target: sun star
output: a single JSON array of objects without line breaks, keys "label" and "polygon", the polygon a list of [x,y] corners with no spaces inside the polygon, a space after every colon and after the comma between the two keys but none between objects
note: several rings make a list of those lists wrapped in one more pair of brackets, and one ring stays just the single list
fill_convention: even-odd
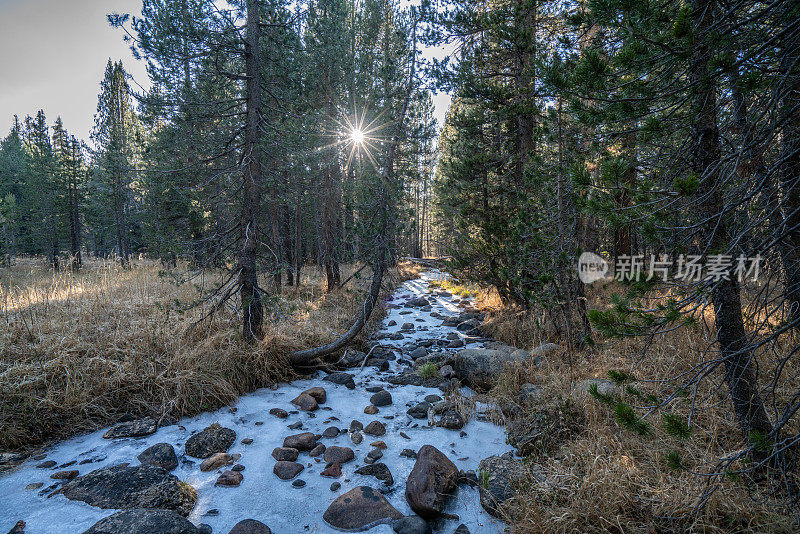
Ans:
[{"label": "sun star", "polygon": [[365,136],[362,130],[356,128],[352,130],[350,135],[351,139],[354,144],[359,145],[363,143]]}]

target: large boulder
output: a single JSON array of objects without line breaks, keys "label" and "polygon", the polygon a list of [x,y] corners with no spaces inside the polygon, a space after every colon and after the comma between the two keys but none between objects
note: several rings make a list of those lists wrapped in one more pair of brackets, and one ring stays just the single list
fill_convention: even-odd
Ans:
[{"label": "large boulder", "polygon": [[435,517],[442,513],[448,497],[455,491],[458,482],[459,472],[457,468],[441,451],[430,445],[425,445],[418,451],[416,463],[407,479],[405,494],[407,502],[413,511],[423,518],[430,518]]},{"label": "large boulder", "polygon": [[218,452],[225,452],[234,444],[236,437],[235,432],[228,428],[223,427],[218,423],[214,423],[200,432],[190,437],[185,444],[185,450],[187,455],[195,458],[204,459]]},{"label": "large boulder", "polygon": [[155,533],[164,534],[198,534],[198,529],[193,524],[173,511],[165,510],[156,510],[135,509],[131,510],[123,510],[101,520],[82,534],[151,534]]},{"label": "large boulder", "polygon": [[75,479],[64,486],[61,491],[68,499],[82,501],[90,505],[105,509],[131,509],[140,508],[173,510],[184,516],[188,515],[196,501],[197,495],[194,489],[160,467],[146,464],[135,467],[123,466],[108,467],[96,470]]},{"label": "large boulder", "polygon": [[458,378],[467,385],[473,388],[481,390],[487,390],[493,387],[506,366],[521,365],[530,361],[530,354],[522,350],[518,350],[510,353],[505,351],[486,349],[470,349],[459,350],[454,360],[453,368]]},{"label": "large boulder", "polygon": [[328,524],[337,529],[348,531],[357,531],[366,530],[376,525],[390,522],[402,518],[403,514],[393,507],[379,492],[368,486],[359,486],[335,499],[324,513],[323,518]]},{"label": "large boulder", "polygon": [[507,508],[507,504],[515,495],[522,482],[523,462],[517,458],[516,460],[510,452],[500,456],[491,456],[480,461],[478,471],[480,503],[489,514],[501,519],[508,519],[510,512]]},{"label": "large boulder", "polygon": [[110,439],[146,436],[155,433],[158,427],[157,421],[150,417],[121,423],[113,426],[103,434],[103,438]]}]

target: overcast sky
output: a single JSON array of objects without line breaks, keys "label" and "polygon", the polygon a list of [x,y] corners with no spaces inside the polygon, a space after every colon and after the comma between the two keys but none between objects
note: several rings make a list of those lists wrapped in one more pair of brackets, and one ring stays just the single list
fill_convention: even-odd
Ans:
[{"label": "overcast sky", "polygon": [[76,136],[88,140],[96,108],[100,82],[108,59],[122,60],[126,68],[141,83],[147,82],[144,67],[133,60],[127,45],[123,42],[120,31],[110,27],[106,21],[106,14],[113,11],[139,13],[140,0],[0,0],[0,138],[10,129],[13,115],[18,114],[21,119],[27,114],[33,115],[43,108],[51,125],[60,114],[67,129]]},{"label": "overcast sky", "polygon": [[[143,64],[134,60],[119,30],[110,27],[106,20],[106,13],[114,12],[139,14],[142,0],[0,0],[0,139],[11,128],[13,114],[18,114],[22,120],[26,114],[34,115],[40,109],[44,109],[50,125],[60,115],[67,129],[74,135],[88,141],[96,108],[100,82],[108,59],[121,60],[138,83],[147,85],[147,78]],[[449,101],[448,95],[438,95],[435,99],[437,118],[441,127]]]}]

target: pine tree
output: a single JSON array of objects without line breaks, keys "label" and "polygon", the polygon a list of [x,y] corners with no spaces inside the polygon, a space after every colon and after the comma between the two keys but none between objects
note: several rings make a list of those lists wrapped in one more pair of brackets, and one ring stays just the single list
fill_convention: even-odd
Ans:
[{"label": "pine tree", "polygon": [[126,73],[121,62],[113,62],[109,59],[101,86],[92,138],[95,144],[95,154],[99,177],[105,186],[105,199],[111,203],[115,236],[116,254],[123,266],[128,267],[131,250],[131,238],[132,184],[135,172],[137,145],[140,135],[138,118],[134,109]]}]

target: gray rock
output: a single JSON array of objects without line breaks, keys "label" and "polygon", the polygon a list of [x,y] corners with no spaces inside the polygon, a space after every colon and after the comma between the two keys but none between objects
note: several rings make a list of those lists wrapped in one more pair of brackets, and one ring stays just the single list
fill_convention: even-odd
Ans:
[{"label": "gray rock", "polygon": [[422,357],[426,356],[429,352],[427,348],[423,347],[419,347],[415,349],[410,353],[410,357],[415,360]]},{"label": "gray rock", "polygon": [[309,456],[312,457],[317,457],[324,454],[326,450],[326,446],[323,444],[318,444],[316,447],[309,452]]},{"label": "gray rock", "polygon": [[155,465],[169,471],[178,467],[178,460],[173,447],[167,443],[158,443],[141,452],[137,457],[141,464]]},{"label": "gray rock", "polygon": [[517,489],[522,482],[523,461],[513,458],[512,453],[507,453],[501,456],[491,456],[480,461],[478,471],[480,502],[483,508],[490,514],[499,518],[504,518],[503,508],[506,502],[513,498]]},{"label": "gray rock", "polygon": [[340,432],[339,428],[332,426],[327,428],[322,432],[322,436],[326,438],[334,438],[338,436]]},{"label": "gray rock", "polygon": [[398,534],[432,534],[431,526],[421,517],[415,515],[413,516],[407,516],[399,520],[394,527],[394,532]]},{"label": "gray rock", "polygon": [[51,479],[60,480],[71,480],[75,478],[79,475],[79,470],[62,470],[53,473],[50,476]]},{"label": "gray rock", "polygon": [[227,453],[215,453],[210,456],[201,462],[200,466],[200,470],[204,472],[210,471],[229,464],[233,462],[232,456]]},{"label": "gray rock", "polygon": [[364,428],[363,432],[366,434],[378,437],[386,434],[385,425],[379,421],[372,421]]},{"label": "gray rock", "polygon": [[387,391],[383,390],[374,394],[370,398],[370,403],[375,406],[380,407],[387,406],[392,404],[392,398],[391,394]]},{"label": "gray rock", "polygon": [[331,446],[326,449],[324,456],[324,461],[329,465],[336,463],[341,464],[351,461],[355,458],[354,452],[351,448],[347,447]]},{"label": "gray rock", "polygon": [[459,430],[464,427],[465,423],[464,419],[456,409],[449,409],[444,412],[435,424],[436,426],[453,430]]},{"label": "gray rock", "polygon": [[360,431],[356,431],[351,433],[350,436],[351,441],[356,445],[359,445],[363,440],[363,435]]},{"label": "gray rock", "polygon": [[407,414],[414,418],[419,419],[426,419],[428,415],[428,409],[430,408],[430,404],[427,402],[420,402],[411,408],[407,410]]},{"label": "gray rock", "polygon": [[529,355],[524,351],[516,351],[512,353],[489,349],[465,349],[458,352],[453,363],[453,367],[457,377],[467,385],[480,390],[487,390],[494,386],[499,376],[504,370],[507,365],[521,365],[529,362]]},{"label": "gray rock", "polygon": [[355,383],[352,374],[341,372],[336,372],[328,375],[323,378],[323,380],[339,385],[343,385],[350,389],[355,389]]},{"label": "gray rock", "polygon": [[184,516],[188,514],[194,506],[197,496],[193,488],[183,483],[176,477],[160,467],[146,464],[134,467],[123,466],[109,467],[93,471],[74,480],[65,485],[62,492],[67,499],[82,501],[90,505],[105,509],[129,509],[140,508],[173,510]]},{"label": "gray rock", "polygon": [[272,532],[268,526],[261,522],[253,519],[246,519],[239,522],[232,528],[228,534],[272,534]]},{"label": "gray rock", "polygon": [[407,479],[405,493],[406,499],[411,509],[423,518],[432,518],[442,514],[447,498],[456,490],[459,474],[458,469],[442,452],[430,445],[425,445],[419,451],[415,465]]},{"label": "gray rock", "polygon": [[56,466],[57,464],[58,463],[52,460],[48,460],[43,462],[42,462],[35,466],[37,468],[48,469]]},{"label": "gray rock", "polygon": [[520,386],[520,389],[514,399],[520,404],[527,405],[533,404],[538,401],[541,396],[541,389],[540,387],[530,383],[525,383]]},{"label": "gray rock", "polygon": [[356,350],[348,349],[346,352],[338,362],[337,361],[338,365],[343,367],[348,368],[360,366],[366,356],[364,352]]},{"label": "gray rock", "polygon": [[610,380],[604,379],[588,379],[577,383],[575,387],[575,392],[580,396],[588,396],[589,389],[596,384],[598,393],[602,395],[610,395],[618,392],[618,388],[615,383]]},{"label": "gray rock", "polygon": [[304,470],[304,466],[301,464],[296,462],[282,461],[278,461],[274,466],[273,473],[282,480],[290,480]]},{"label": "gray rock", "polygon": [[155,533],[164,534],[198,534],[198,529],[190,522],[173,511],[165,510],[156,510],[134,509],[121,511],[99,521],[87,530],[83,534],[151,534]]},{"label": "gray rock", "polygon": [[292,462],[297,460],[299,454],[298,450],[294,448],[282,447],[277,447],[272,450],[271,456],[277,461],[288,461]]},{"label": "gray rock", "polygon": [[197,530],[198,534],[213,534],[213,530],[211,526],[207,524],[203,523],[201,523],[201,524],[197,526]]},{"label": "gray rock", "polygon": [[26,522],[22,520],[20,520],[16,522],[16,523],[8,533],[9,534],[24,534],[24,530],[26,526]]},{"label": "gray rock", "polygon": [[337,482],[333,482],[330,487],[330,491],[338,491],[341,487],[341,483]]},{"label": "gray rock", "polygon": [[479,330],[481,323],[478,319],[472,318],[462,322],[457,326],[457,330],[464,333],[471,334],[479,334]]},{"label": "gray rock", "polygon": [[281,419],[284,419],[288,417],[288,413],[287,411],[280,408],[273,408],[269,410],[270,414],[275,416]]},{"label": "gray rock", "polygon": [[456,529],[453,534],[470,534],[470,532],[467,526],[463,524],[460,524]]},{"label": "gray rock", "polygon": [[400,454],[400,456],[415,459],[417,458],[417,454],[414,450],[410,449],[403,449]]},{"label": "gray rock", "polygon": [[406,306],[411,307],[422,307],[427,306],[430,304],[428,300],[423,297],[417,297],[407,301]]},{"label": "gray rock", "polygon": [[400,519],[404,516],[390,504],[378,491],[366,486],[359,486],[335,499],[324,513],[323,518],[328,524],[337,529],[348,531],[357,531],[366,530],[376,525]]},{"label": "gray rock", "polygon": [[394,481],[391,473],[388,467],[384,463],[378,462],[358,468],[355,472],[357,474],[369,476],[373,476],[378,479],[384,482],[385,486],[390,486],[394,484]]},{"label": "gray rock", "polygon": [[444,365],[439,370],[439,375],[446,379],[454,378],[456,375],[451,365]]},{"label": "gray rock", "polygon": [[544,358],[558,352],[558,351],[563,350],[561,346],[554,343],[544,343],[534,348],[533,353],[534,357]]},{"label": "gray rock", "polygon": [[291,403],[298,407],[302,411],[310,412],[314,411],[318,409],[318,403],[315,398],[308,394],[304,392],[299,395],[295,398],[291,400]]},{"label": "gray rock", "polygon": [[283,447],[296,449],[299,451],[309,451],[316,447],[317,443],[317,438],[315,434],[308,432],[299,434],[287,436],[284,440]]},{"label": "gray rock", "polygon": [[229,470],[222,472],[215,482],[215,486],[236,487],[240,485],[243,479],[243,475],[240,472]]},{"label": "gray rock", "polygon": [[414,324],[409,322],[405,322],[401,327],[401,330],[404,331],[413,331],[414,329]]},{"label": "gray rock", "polygon": [[228,428],[224,428],[218,423],[214,423],[200,432],[190,437],[185,444],[186,455],[197,458],[204,459],[218,452],[226,452],[234,443],[236,439],[236,435],[234,431]]},{"label": "gray rock", "polygon": [[157,421],[152,418],[148,417],[146,418],[120,423],[113,426],[103,434],[103,438],[110,439],[145,436],[155,433],[158,427]]},{"label": "gray rock", "polygon": [[327,395],[325,389],[321,387],[313,387],[304,391],[303,394],[306,394],[312,397],[319,404],[325,404],[327,399]]}]

